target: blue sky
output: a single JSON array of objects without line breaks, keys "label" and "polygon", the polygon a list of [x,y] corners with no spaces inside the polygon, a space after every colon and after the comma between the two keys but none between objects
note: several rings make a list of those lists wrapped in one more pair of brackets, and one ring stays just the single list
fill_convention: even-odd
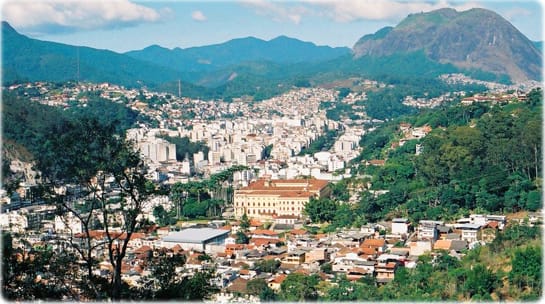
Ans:
[{"label": "blue sky", "polygon": [[289,1],[246,0],[238,1],[151,1],[105,0],[6,0],[2,2],[2,20],[8,21],[18,32],[38,39],[111,50],[122,52],[139,49],[155,44],[170,48],[179,47],[183,48],[220,43],[235,38],[251,36],[267,40],[283,35],[322,45],[351,47],[363,35],[372,33],[385,26],[394,26],[410,13],[424,12],[444,7],[451,7],[460,11],[475,7],[491,9],[503,16],[531,40],[543,40],[543,7],[540,1],[446,1],[344,0],[311,0]]}]

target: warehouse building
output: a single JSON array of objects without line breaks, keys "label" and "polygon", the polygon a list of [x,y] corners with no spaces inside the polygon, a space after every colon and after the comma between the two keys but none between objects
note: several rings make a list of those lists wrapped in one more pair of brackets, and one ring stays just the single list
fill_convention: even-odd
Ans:
[{"label": "warehouse building", "polygon": [[225,249],[225,242],[230,230],[225,230],[209,228],[190,228],[170,233],[162,239],[162,247],[171,248],[179,244],[184,250],[195,250],[210,253],[223,252]]}]

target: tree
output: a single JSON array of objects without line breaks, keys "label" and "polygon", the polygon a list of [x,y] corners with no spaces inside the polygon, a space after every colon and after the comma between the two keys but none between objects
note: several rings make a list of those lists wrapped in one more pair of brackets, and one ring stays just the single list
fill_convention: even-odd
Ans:
[{"label": "tree", "polygon": [[[83,118],[78,121],[72,121],[61,123],[59,132],[55,132],[48,137],[50,155],[42,160],[38,165],[42,170],[48,191],[45,198],[57,205],[59,215],[72,214],[82,222],[84,244],[74,241],[74,235],[70,234],[67,240],[85,262],[87,270],[87,280],[96,297],[102,296],[94,283],[93,270],[96,264],[94,251],[101,247],[106,247],[108,259],[112,266],[113,272],[109,282],[108,293],[113,300],[120,300],[123,283],[121,279],[121,269],[132,234],[141,228],[145,223],[141,219],[142,208],[154,189],[145,178],[146,168],[133,144],[125,139],[122,134],[117,134],[114,124],[103,124],[94,119]],[[100,221],[104,227],[105,242],[95,242],[90,235],[91,225],[96,221]],[[59,186],[68,183],[78,184],[77,193],[58,191]],[[85,211],[76,210],[75,203],[82,197]],[[114,190],[119,192],[119,198],[113,200],[109,199],[109,193]],[[118,231],[112,231],[113,224],[120,220]]]},{"label": "tree", "polygon": [[253,279],[247,282],[247,290],[250,295],[254,295],[259,296],[261,300],[266,301],[271,301],[276,299],[276,295],[272,289],[268,286],[267,282],[263,279],[257,278],[259,279]]},{"label": "tree", "polygon": [[330,222],[335,216],[338,207],[335,202],[327,198],[322,197],[317,199],[312,197],[309,202],[304,206],[304,211],[310,218],[312,222]]},{"label": "tree", "polygon": [[249,231],[250,223],[250,221],[246,213],[244,213],[241,218],[240,223],[240,230],[245,233]]},{"label": "tree", "polygon": [[511,262],[512,268],[508,276],[510,283],[516,286],[521,290],[527,287],[531,288],[533,293],[537,295],[541,295],[542,285],[542,252],[541,247],[533,246],[517,249],[514,253]]},{"label": "tree", "polygon": [[300,273],[290,273],[286,278],[281,284],[281,296],[283,300],[290,301],[316,300],[318,296],[317,294],[316,287],[319,281],[315,275],[310,276],[306,276]]},{"label": "tree", "polygon": [[275,259],[272,259],[268,260],[263,260],[257,261],[254,265],[254,269],[261,272],[266,272],[273,273],[280,267],[281,263],[281,262]]},{"label": "tree", "polygon": [[236,232],[236,238],[235,243],[238,244],[248,244],[249,242],[249,238],[245,233],[240,230]]},{"label": "tree", "polygon": [[328,294],[326,299],[330,301],[353,301],[357,299],[357,295],[358,294],[354,293],[355,285],[350,282],[346,277],[346,275],[342,275],[341,277],[337,279],[336,285],[328,290]]},{"label": "tree", "polygon": [[493,272],[485,267],[483,264],[475,264],[472,269],[467,272],[467,278],[464,284],[464,289],[469,295],[469,299],[476,295],[479,297],[490,297],[490,294],[493,290],[498,281],[497,282],[497,278]]}]

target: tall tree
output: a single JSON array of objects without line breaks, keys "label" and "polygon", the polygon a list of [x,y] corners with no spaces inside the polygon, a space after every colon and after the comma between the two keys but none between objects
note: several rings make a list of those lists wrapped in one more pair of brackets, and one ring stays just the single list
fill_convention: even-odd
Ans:
[{"label": "tall tree", "polygon": [[[141,228],[144,223],[141,218],[142,210],[146,201],[155,188],[145,179],[146,168],[138,153],[131,142],[125,140],[124,135],[116,133],[114,124],[103,124],[95,119],[84,118],[78,121],[69,121],[59,126],[63,132],[53,133],[48,139],[50,157],[45,158],[39,164],[45,178],[49,191],[48,198],[58,206],[58,211],[61,216],[70,213],[80,220],[83,227],[83,243],[75,241],[73,233],[68,235],[68,241],[85,262],[89,283],[96,297],[100,297],[100,291],[95,287],[93,272],[96,262],[96,248],[106,246],[108,258],[113,270],[108,291],[109,296],[115,300],[120,300],[122,286],[121,269],[132,234]],[[95,242],[90,233],[92,225],[97,220],[104,226],[104,238],[102,242]],[[78,185],[74,193],[59,190],[59,185],[70,183]],[[115,200],[109,198],[112,191],[119,192],[119,198]],[[83,201],[83,212],[76,208],[77,201]],[[115,232],[111,229],[117,225]]]}]

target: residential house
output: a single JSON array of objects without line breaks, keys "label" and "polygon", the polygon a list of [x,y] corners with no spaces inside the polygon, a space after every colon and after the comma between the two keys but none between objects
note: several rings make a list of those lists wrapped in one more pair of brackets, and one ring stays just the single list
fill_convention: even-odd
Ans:
[{"label": "residential house", "polygon": [[248,280],[240,277],[236,279],[227,287],[226,291],[232,294],[238,295],[242,295],[247,294],[247,286]]},{"label": "residential house", "polygon": [[423,241],[418,241],[410,242],[409,245],[410,250],[409,253],[410,256],[419,256],[431,251],[432,249],[432,244],[431,240],[421,240]]},{"label": "residential house", "polygon": [[444,222],[440,221],[425,220],[421,220],[417,229],[417,236],[418,240],[429,240],[433,241],[437,240],[438,236],[438,232],[437,227],[439,225],[444,225]]},{"label": "residential house", "polygon": [[316,262],[323,263],[321,262],[329,261],[330,259],[330,255],[327,248],[323,247],[321,248],[314,248],[311,250],[305,253],[305,262],[309,263]]},{"label": "residential house", "polygon": [[375,265],[375,269],[376,279],[377,283],[387,283],[393,280],[395,276],[395,273],[398,267],[398,264],[394,262],[389,262],[387,263],[378,263]]},{"label": "residential house", "polygon": [[284,263],[295,264],[301,264],[305,262],[305,260],[306,252],[302,250],[297,250],[295,251],[289,252],[283,260],[282,262]]},{"label": "residential house", "polygon": [[268,285],[271,289],[276,291],[280,290],[281,283],[286,279],[287,275],[283,274],[279,274],[268,282]]},{"label": "residential house", "polygon": [[377,253],[381,253],[386,251],[387,247],[386,245],[386,241],[383,239],[365,239],[361,245],[360,244],[360,248],[367,248],[374,249]]},{"label": "residential house", "polygon": [[392,221],[392,226],[391,233],[394,234],[401,235],[406,234],[408,233],[409,223],[408,219],[404,218],[394,218]]},{"label": "residential house", "polygon": [[483,227],[479,224],[457,224],[455,227],[461,231],[461,239],[466,241],[470,243],[480,240],[481,236],[481,227]]}]

